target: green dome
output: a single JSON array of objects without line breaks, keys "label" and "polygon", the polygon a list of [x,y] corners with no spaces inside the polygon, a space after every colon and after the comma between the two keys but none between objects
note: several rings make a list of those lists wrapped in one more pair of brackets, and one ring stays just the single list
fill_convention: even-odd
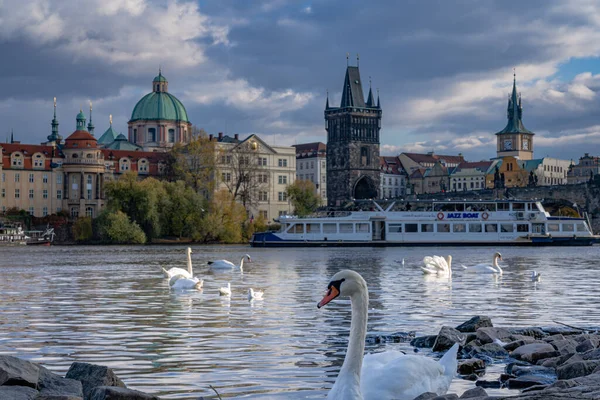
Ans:
[{"label": "green dome", "polygon": [[174,96],[166,92],[152,92],[143,97],[136,105],[133,110],[130,122],[138,120],[168,120],[189,122],[186,110],[182,103]]},{"label": "green dome", "polygon": [[154,78],[153,82],[167,82],[167,80],[159,71],[159,75],[158,75]]},{"label": "green dome", "polygon": [[118,135],[116,131],[115,132],[113,128],[111,124],[109,127],[104,133],[98,140],[98,143],[103,145],[107,145],[111,143],[116,139]]}]

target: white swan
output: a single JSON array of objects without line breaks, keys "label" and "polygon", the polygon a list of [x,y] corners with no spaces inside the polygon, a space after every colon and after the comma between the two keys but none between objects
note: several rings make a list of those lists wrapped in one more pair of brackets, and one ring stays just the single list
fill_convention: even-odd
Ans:
[{"label": "white swan", "polygon": [[181,275],[188,278],[192,278],[193,276],[192,263],[191,258],[192,250],[189,246],[186,251],[187,257],[187,265],[188,269],[187,270],[180,268],[176,267],[170,268],[168,271],[161,267],[164,275],[169,279],[176,275]]},{"label": "white swan", "polygon": [[203,280],[196,277],[188,278],[181,275],[175,275],[169,280],[170,289],[175,290],[191,290],[193,289],[198,290],[202,289],[203,285]]},{"label": "white swan", "polygon": [[467,272],[502,275],[503,271],[498,264],[498,260],[502,261],[502,255],[498,252],[496,252],[493,257],[493,261],[492,264],[483,263],[468,267],[462,266]]},{"label": "white swan", "polygon": [[231,286],[229,282],[228,281],[227,287],[223,287],[219,288],[219,294],[222,296],[230,296],[231,294]]},{"label": "white swan", "polygon": [[232,268],[240,268],[241,271],[243,268],[244,259],[247,258],[250,263],[251,261],[251,257],[247,254],[241,258],[240,263],[239,265],[236,265],[231,262],[227,260],[222,260],[208,261],[208,265],[209,265],[213,268],[221,269]]},{"label": "white swan", "polygon": [[452,274],[451,266],[452,260],[452,256],[448,255],[446,258],[434,255],[433,257],[429,256],[424,257],[423,261],[424,265],[421,268],[424,274],[436,275],[443,276],[448,276]]},{"label": "white swan", "polygon": [[249,288],[248,293],[248,299],[249,301],[256,300],[262,300],[264,292],[262,291],[256,291],[252,288]]},{"label": "white swan", "polygon": [[541,273],[537,273],[537,271],[533,270],[531,276],[531,280],[534,282],[540,282],[541,280]]},{"label": "white swan", "polygon": [[327,400],[411,400],[425,392],[432,392],[442,395],[446,393],[456,373],[458,344],[454,345],[438,362],[425,356],[407,355],[397,351],[389,351],[363,356],[367,329],[368,305],[368,290],[365,280],[357,273],[350,270],[344,270],[335,274],[329,284],[327,294],[316,306],[320,309],[338,296],[350,296],[352,312],[349,342],[345,358],[335,383],[327,396]]}]

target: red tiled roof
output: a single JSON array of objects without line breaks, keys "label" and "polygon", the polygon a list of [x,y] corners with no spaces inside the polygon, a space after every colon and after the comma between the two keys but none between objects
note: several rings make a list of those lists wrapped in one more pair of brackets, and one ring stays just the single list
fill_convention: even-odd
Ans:
[{"label": "red tiled roof", "polygon": [[401,174],[405,172],[401,162],[398,157],[392,156],[380,156],[380,170],[385,173],[392,174]]},{"label": "red tiled roof", "polygon": [[439,155],[434,153],[432,154],[408,153],[403,153],[417,163],[434,163],[443,160],[447,163],[457,164],[463,162],[464,160],[463,156],[443,155]]},{"label": "red tiled roof", "polygon": [[78,140],[86,140],[97,141],[97,139],[92,135],[89,132],[81,130],[77,130],[67,137],[65,141]]},{"label": "red tiled roof", "polygon": [[493,161],[468,162],[464,161],[459,164],[456,168],[456,170],[467,169],[474,169],[487,170],[493,163]]},{"label": "red tiled roof", "polygon": [[322,152],[326,151],[327,145],[321,142],[311,142],[313,143],[309,143],[293,145],[296,149],[296,153],[321,152]]},{"label": "red tiled roof", "polygon": [[0,145],[3,149],[3,154],[10,154],[16,151],[22,152],[26,155],[31,155],[34,153],[39,152],[47,156],[51,156],[52,152],[52,146],[42,145],[37,145],[14,143],[0,143]]},{"label": "red tiled roof", "polygon": [[100,149],[100,150],[104,155],[105,160],[110,160],[109,156],[111,156],[112,154],[113,160],[118,160],[124,157],[127,157],[134,161],[144,158],[148,160],[149,162],[154,163],[161,161],[166,161],[168,157],[168,153],[160,152],[134,151],[136,150],[122,150]]}]

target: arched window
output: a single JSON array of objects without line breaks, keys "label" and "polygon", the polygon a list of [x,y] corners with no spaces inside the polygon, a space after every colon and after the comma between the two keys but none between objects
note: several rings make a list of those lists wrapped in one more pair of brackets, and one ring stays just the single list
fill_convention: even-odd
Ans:
[{"label": "arched window", "polygon": [[168,139],[169,143],[174,143],[175,141],[175,130],[173,129],[169,129],[168,132]]},{"label": "arched window", "polygon": [[367,147],[361,147],[361,165],[364,166],[368,166],[370,163],[370,155]]},{"label": "arched window", "polygon": [[156,142],[156,129],[154,128],[148,128],[148,142]]}]

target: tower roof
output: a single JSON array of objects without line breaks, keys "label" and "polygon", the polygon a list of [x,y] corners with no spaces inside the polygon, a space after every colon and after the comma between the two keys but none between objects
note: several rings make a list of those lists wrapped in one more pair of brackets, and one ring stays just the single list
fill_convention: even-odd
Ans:
[{"label": "tower roof", "polygon": [[342,92],[342,96],[340,108],[349,107],[365,108],[366,107],[362,85],[358,66],[347,66],[347,68],[344,85]]},{"label": "tower roof", "polygon": [[167,82],[167,80],[162,74],[160,70],[159,69],[159,73],[153,80],[153,82]]},{"label": "tower roof", "polygon": [[516,83],[516,74],[513,81],[513,87],[511,95],[508,102],[507,113],[508,122],[504,129],[495,134],[518,133],[535,134],[525,128],[522,122],[522,112],[521,97],[517,94]]}]

